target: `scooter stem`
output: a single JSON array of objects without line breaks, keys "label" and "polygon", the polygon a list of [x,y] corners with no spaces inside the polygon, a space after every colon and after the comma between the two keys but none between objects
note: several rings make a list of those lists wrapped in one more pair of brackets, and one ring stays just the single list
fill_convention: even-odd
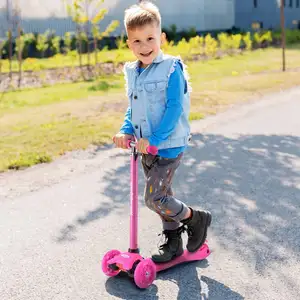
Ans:
[{"label": "scooter stem", "polygon": [[130,247],[129,252],[139,253],[138,244],[138,163],[137,158],[138,160],[138,154],[135,147],[132,147],[131,154],[131,188],[130,207],[131,211],[130,216]]},{"label": "scooter stem", "polygon": [[[131,212],[130,215],[130,247],[128,251],[134,253],[139,253],[138,244],[138,160],[137,162],[138,157],[138,153],[136,147],[136,142],[129,140],[126,147],[131,148],[131,185],[130,190],[131,188],[130,207]],[[150,154],[155,155],[158,153],[158,148],[154,146],[148,146],[146,151]]]}]

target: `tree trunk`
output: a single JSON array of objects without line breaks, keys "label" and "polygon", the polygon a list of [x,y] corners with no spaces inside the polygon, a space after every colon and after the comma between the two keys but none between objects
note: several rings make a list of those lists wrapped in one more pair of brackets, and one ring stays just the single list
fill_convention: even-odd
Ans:
[{"label": "tree trunk", "polygon": [[96,71],[96,67],[98,63],[98,50],[97,39],[98,38],[94,37],[94,44],[95,58],[95,69]]},{"label": "tree trunk", "polygon": [[86,33],[87,37],[87,67],[90,74],[90,44],[89,35],[88,28]]},{"label": "tree trunk", "polygon": [[7,0],[6,3],[7,16],[8,34],[8,47],[9,67],[9,77],[11,81],[12,79],[12,51],[13,53],[12,44],[12,30],[11,25],[12,27],[11,20],[11,4],[9,0]]},{"label": "tree trunk", "polygon": [[83,80],[86,80],[84,74],[84,72],[82,66],[82,47],[81,36],[81,32],[79,26],[77,26],[77,42],[76,40],[77,45],[77,49],[79,56],[79,64],[81,72],[81,73]]},{"label": "tree trunk", "polygon": [[19,25],[18,28],[18,35],[19,41],[18,54],[19,70],[19,74],[18,85],[19,89],[21,87],[22,77],[22,54],[23,48],[21,46],[21,29]]},{"label": "tree trunk", "polygon": [[282,71],[285,72],[286,70],[286,57],[285,52],[286,44],[285,27],[285,19],[284,4],[284,0],[281,0],[280,6],[280,10],[281,26],[281,30],[282,48]]},{"label": "tree trunk", "polygon": [[12,31],[10,28],[8,32],[9,36],[9,77],[11,81],[12,79],[12,56],[13,52],[12,39]]},{"label": "tree trunk", "polygon": [[85,25],[86,25],[85,27],[87,42],[87,66],[88,74],[89,78],[91,76],[90,59],[90,44],[89,35],[90,31],[89,16],[89,6],[90,4],[88,0],[86,0],[85,3],[86,15],[88,20]]},{"label": "tree trunk", "polygon": [[4,42],[0,42],[0,77],[2,73],[2,53],[3,47],[2,49]]}]

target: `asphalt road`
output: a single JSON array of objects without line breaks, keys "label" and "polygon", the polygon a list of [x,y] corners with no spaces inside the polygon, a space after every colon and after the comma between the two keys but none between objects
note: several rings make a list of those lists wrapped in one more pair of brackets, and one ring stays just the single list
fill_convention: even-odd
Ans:
[{"label": "asphalt road", "polygon": [[[193,207],[209,209],[214,217],[208,238],[213,252],[205,261],[180,266],[159,274],[153,285],[146,291],[138,290],[126,276],[107,278],[101,271],[101,258],[106,251],[113,248],[127,251],[129,224],[129,152],[108,147],[72,152],[48,165],[42,165],[22,171],[0,174],[0,300],[17,300],[49,299],[53,300],[152,299],[195,299],[233,300],[248,299],[259,300],[300,299],[300,92],[299,88],[273,95],[259,101],[233,108],[224,113],[193,123],[193,140],[174,181],[174,189],[177,197]],[[158,217],[146,208],[140,197],[140,246],[144,255],[148,255],[159,241],[160,223]],[[142,193],[143,179],[140,171],[140,192]]]}]

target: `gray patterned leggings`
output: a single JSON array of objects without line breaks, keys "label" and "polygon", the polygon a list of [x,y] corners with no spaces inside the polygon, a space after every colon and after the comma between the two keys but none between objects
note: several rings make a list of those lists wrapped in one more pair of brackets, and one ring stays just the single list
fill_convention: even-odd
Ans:
[{"label": "gray patterned leggings", "polygon": [[173,159],[162,158],[162,157],[143,154],[142,157],[142,164],[146,180],[144,195],[145,202],[148,208],[159,214],[162,220],[164,230],[172,230],[177,229],[180,225],[180,221],[184,219],[188,211],[188,207],[183,203],[174,197],[171,185],[174,174],[180,163],[183,154],[180,154],[177,158]]}]

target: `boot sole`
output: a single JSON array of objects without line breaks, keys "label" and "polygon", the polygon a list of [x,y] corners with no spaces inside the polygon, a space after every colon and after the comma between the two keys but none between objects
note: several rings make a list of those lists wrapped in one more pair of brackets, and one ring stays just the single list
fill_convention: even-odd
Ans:
[{"label": "boot sole", "polygon": [[209,227],[210,227],[212,219],[212,217],[210,212],[205,212],[207,213],[207,217],[205,226],[205,230],[203,239],[202,239],[200,244],[195,249],[191,250],[187,249],[190,253],[193,253],[199,250],[200,248],[204,243],[207,237],[208,226]]}]

